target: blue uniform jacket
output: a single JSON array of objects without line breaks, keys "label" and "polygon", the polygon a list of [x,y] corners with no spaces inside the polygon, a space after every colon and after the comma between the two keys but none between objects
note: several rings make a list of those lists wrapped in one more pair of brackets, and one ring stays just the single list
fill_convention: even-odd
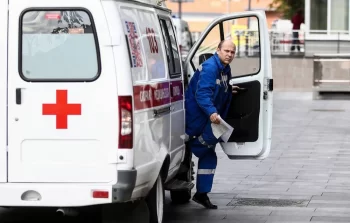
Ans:
[{"label": "blue uniform jacket", "polygon": [[229,65],[224,67],[216,53],[203,63],[195,72],[185,93],[186,123],[186,134],[190,136],[198,136],[202,135],[203,139],[209,144],[214,145],[221,139],[216,139],[212,132],[210,119],[210,115],[217,112],[222,118],[226,117],[230,104],[232,96],[232,86],[228,85],[231,78],[231,70]]}]

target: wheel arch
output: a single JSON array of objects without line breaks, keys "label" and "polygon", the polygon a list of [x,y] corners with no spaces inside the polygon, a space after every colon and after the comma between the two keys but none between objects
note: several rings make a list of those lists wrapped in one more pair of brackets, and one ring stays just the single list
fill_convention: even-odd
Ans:
[{"label": "wheel arch", "polygon": [[154,168],[154,173],[158,173],[156,174],[150,174],[150,178],[148,182],[149,184],[149,189],[147,193],[147,197],[152,188],[156,183],[158,177],[160,174],[163,183],[165,183],[165,182],[168,177],[171,160],[170,154],[165,150],[161,149],[157,155],[156,158],[157,160],[156,165]]},{"label": "wheel arch", "polygon": [[168,176],[170,164],[170,155],[168,154],[166,155],[161,168],[159,173],[161,176],[163,182],[165,182]]}]

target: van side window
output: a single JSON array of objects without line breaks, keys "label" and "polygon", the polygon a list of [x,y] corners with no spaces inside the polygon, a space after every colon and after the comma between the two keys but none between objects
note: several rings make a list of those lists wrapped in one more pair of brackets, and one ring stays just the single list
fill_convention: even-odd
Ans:
[{"label": "van side window", "polygon": [[21,19],[20,42],[19,68],[21,76],[24,80],[31,81],[92,81],[97,79],[100,73],[100,60],[97,39],[94,25],[91,17],[86,11],[62,10],[39,10],[35,11],[32,10],[23,12]]},{"label": "van side window", "polygon": [[170,77],[173,78],[177,78],[181,76],[181,59],[178,50],[178,48],[174,31],[170,20],[166,18],[160,18],[160,21],[164,39],[165,41],[166,50],[168,59]]},{"label": "van side window", "polygon": [[181,74],[181,67],[180,62],[181,64],[181,59],[178,50],[178,46],[176,40],[176,38],[171,21],[168,18],[166,21],[168,29],[170,40],[171,42],[171,46],[172,52],[174,59],[174,73],[172,73],[173,76],[177,76]]},{"label": "van side window", "polygon": [[168,40],[168,36],[166,32],[164,31],[167,29],[165,21],[162,18],[160,21],[160,24],[162,31],[166,53],[168,63],[169,73],[172,73],[174,65],[173,67],[173,59],[172,59],[169,45]]},{"label": "van side window", "polygon": [[132,78],[134,84],[138,82],[143,82],[148,80],[147,67],[147,63],[143,48],[142,39],[146,38],[142,36],[142,32],[140,26],[139,20],[137,19],[138,15],[134,9],[129,7],[122,6],[120,12],[121,18],[128,49]]},{"label": "van side window", "polygon": [[168,78],[167,77],[166,67],[163,49],[161,42],[161,32],[157,24],[157,18],[154,13],[143,10],[137,10],[138,14],[137,18],[138,18],[142,37],[141,40],[146,57],[147,66],[149,74],[149,79],[150,77],[152,80]]}]

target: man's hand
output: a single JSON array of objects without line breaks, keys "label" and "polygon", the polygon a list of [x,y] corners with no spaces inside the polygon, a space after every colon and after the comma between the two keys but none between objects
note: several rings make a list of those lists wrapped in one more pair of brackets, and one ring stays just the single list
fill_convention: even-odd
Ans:
[{"label": "man's hand", "polygon": [[232,86],[232,93],[234,94],[238,93],[238,91],[239,87],[237,86]]},{"label": "man's hand", "polygon": [[213,113],[210,117],[211,122],[216,124],[220,124],[220,119],[217,113]]}]

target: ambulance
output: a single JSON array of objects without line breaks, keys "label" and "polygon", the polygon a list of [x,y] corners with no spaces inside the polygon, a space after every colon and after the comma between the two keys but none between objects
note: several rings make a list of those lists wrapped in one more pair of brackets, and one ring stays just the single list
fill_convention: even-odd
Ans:
[{"label": "ambulance", "polygon": [[[229,142],[220,144],[230,159],[262,159],[268,157],[271,141],[272,107],[272,74],[268,30],[265,14],[259,11],[228,14],[213,20],[192,48],[183,67],[171,14],[164,1],[152,0],[9,0],[0,2],[0,95],[0,198],[0,207],[55,207],[63,215],[68,209],[96,206],[111,210],[112,215],[118,210],[109,207],[119,207],[129,204],[146,204],[150,222],[163,222],[164,190],[169,190],[173,203],[184,203],[190,200],[194,185],[194,171],[191,153],[185,143],[184,93],[191,74],[197,69],[193,61],[200,45],[210,33],[213,27],[231,19],[249,17],[254,17],[259,20],[260,42],[260,69],[253,75],[238,76],[232,79],[233,84],[245,86],[249,92],[238,101],[233,102],[227,122],[235,127]],[[235,109],[242,108],[241,102],[247,103],[249,112],[243,115]]]}]

